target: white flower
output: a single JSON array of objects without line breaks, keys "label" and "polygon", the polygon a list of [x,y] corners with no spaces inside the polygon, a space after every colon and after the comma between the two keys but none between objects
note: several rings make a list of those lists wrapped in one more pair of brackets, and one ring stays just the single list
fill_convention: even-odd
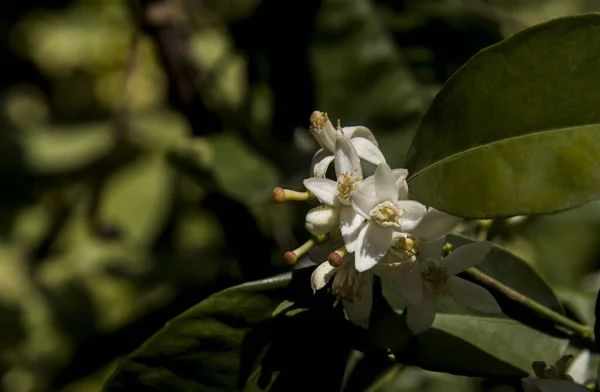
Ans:
[{"label": "white flower", "polygon": [[588,391],[590,390],[581,384],[587,381],[589,374],[590,351],[584,350],[571,362],[573,358],[571,355],[566,355],[560,358],[554,365],[549,367],[543,362],[534,362],[532,366],[535,374],[536,375],[521,379],[524,392],[579,392]]},{"label": "white flower", "polygon": [[379,149],[377,141],[372,133],[368,128],[361,126],[339,127],[336,129],[328,118],[326,113],[315,111],[311,116],[311,122],[310,131],[322,148],[315,153],[312,160],[311,169],[312,173],[315,177],[324,178],[328,167],[335,157],[336,139],[339,135],[349,139],[356,150],[359,157],[364,160],[376,164],[386,162],[385,158]]},{"label": "white flower", "polygon": [[391,169],[386,163],[378,165],[374,175],[374,187],[362,187],[354,191],[351,198],[354,211],[362,216],[367,222],[361,228],[356,241],[356,269],[361,272],[372,268],[388,251],[391,246],[393,231],[406,232],[414,229],[426,213],[426,207],[417,201],[399,199],[401,189]]},{"label": "white flower", "polygon": [[462,218],[454,216],[438,210],[432,207],[429,207],[424,217],[410,233],[393,232],[390,251],[387,255],[386,259],[395,261],[408,259],[416,254],[421,245],[426,242],[435,240],[451,231]]},{"label": "white flower", "polygon": [[372,294],[373,278],[373,274],[369,271],[361,273],[356,270],[354,263],[354,258],[351,254],[345,256],[340,267],[334,267],[327,261],[320,264],[313,272],[311,279],[311,285],[314,292],[321,289],[333,278],[332,289],[332,293],[342,300],[343,306],[350,321],[354,324],[363,328],[367,328],[371,311],[373,298]]},{"label": "white flower", "polygon": [[337,182],[326,178],[311,178],[304,180],[305,187],[325,205],[313,209],[308,212],[306,219],[306,229],[314,235],[322,235],[341,225],[342,235],[347,246],[352,247],[359,232],[354,233],[351,229],[355,227],[361,218],[351,207],[350,195],[362,180],[362,171],[359,158],[355,148],[345,137],[338,136],[336,140],[335,158],[335,169]]},{"label": "white flower", "polygon": [[406,261],[403,270],[410,269],[405,275],[400,274],[394,281],[395,288],[407,301],[407,325],[415,335],[428,329],[433,323],[435,316],[438,297],[442,294],[447,294],[464,305],[479,311],[489,313],[499,313],[501,309],[491,294],[485,289],[475,284],[455,276],[459,273],[483,260],[493,247],[492,243],[487,241],[470,244],[459,247],[445,258],[441,259],[444,241],[444,237],[422,244],[415,261]]}]

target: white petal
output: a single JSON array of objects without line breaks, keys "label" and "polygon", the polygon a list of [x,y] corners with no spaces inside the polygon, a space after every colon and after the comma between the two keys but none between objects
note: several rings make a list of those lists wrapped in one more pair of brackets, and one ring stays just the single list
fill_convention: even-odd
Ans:
[{"label": "white petal", "polygon": [[344,308],[350,321],[354,324],[365,329],[368,328],[373,300],[373,296],[372,275],[371,280],[361,286],[359,297],[355,298],[351,301],[346,300],[342,300]]},{"label": "white petal", "polygon": [[397,185],[400,185],[401,182],[407,182],[405,181],[408,175],[408,170],[403,168],[398,168],[400,169],[393,169],[392,172]]},{"label": "white petal", "polygon": [[337,268],[332,266],[327,261],[320,264],[313,272],[311,276],[311,285],[314,294],[318,290],[322,289],[330,280],[338,270]]},{"label": "white petal", "polygon": [[398,184],[398,181],[397,183],[397,187],[399,191],[398,194],[398,199],[400,200],[404,200],[408,199],[409,192],[408,187],[406,180],[404,180]]},{"label": "white petal", "polygon": [[445,237],[440,237],[436,239],[424,242],[419,246],[418,255],[419,259],[426,260],[424,259],[432,258],[436,260],[440,260],[443,253],[443,248],[445,244]]},{"label": "white petal", "polygon": [[[325,234],[336,228],[340,225],[340,208],[325,206],[318,206],[308,211],[306,216],[305,227],[311,234],[317,236]],[[346,207],[348,209],[352,208]]]},{"label": "white petal", "polygon": [[481,312],[488,313],[501,313],[501,309],[500,307],[492,295],[485,288],[455,276],[451,276],[448,282],[448,294],[452,296],[455,300],[468,307]]},{"label": "white petal", "polygon": [[340,204],[337,195],[337,183],[332,180],[324,178],[310,178],[303,181],[305,187],[313,194],[324,204],[331,206],[337,206]]},{"label": "white petal", "polygon": [[366,219],[370,219],[369,213],[379,202],[376,196],[366,190],[361,188],[352,192],[351,197],[352,206],[355,211]]},{"label": "white petal", "polygon": [[356,242],[355,263],[357,271],[362,272],[368,270],[377,264],[377,263],[386,253],[390,247],[392,235],[392,229],[388,227],[384,227],[370,220],[360,232]]},{"label": "white petal", "polygon": [[362,137],[355,137],[350,140],[355,148],[359,157],[364,160],[372,163],[376,165],[386,162],[384,155],[376,145],[370,141]]},{"label": "white petal", "polygon": [[[333,153],[335,145],[335,139],[338,133],[333,125],[328,118],[327,121],[321,125],[323,126],[317,128],[312,126],[309,129],[310,132],[317,141],[324,149]],[[322,115],[326,115],[323,112]]]},{"label": "white petal", "polygon": [[493,248],[493,243],[488,241],[483,241],[461,246],[456,249],[449,255],[442,260],[443,265],[446,267],[451,275],[455,275],[465,270],[470,267],[475,265],[482,261]]},{"label": "white petal", "polygon": [[540,392],[589,392],[591,390],[582,385],[577,384],[571,381],[566,380],[554,379],[536,379],[538,380],[533,380],[531,384],[535,385]]},{"label": "white petal", "polygon": [[[397,187],[401,190],[399,191],[402,192],[402,187],[406,184],[406,194],[408,194],[408,188],[405,180],[408,175],[408,171],[405,169],[392,169],[392,174],[395,179]],[[360,189],[364,189],[369,192],[375,193],[375,176],[369,176],[359,183]]]},{"label": "white petal", "polygon": [[342,206],[340,209],[340,217],[341,231],[344,241],[346,249],[349,253],[353,253],[355,250],[355,244],[365,219],[359,214],[351,207],[347,206]]},{"label": "white petal", "polygon": [[438,296],[424,289],[423,294],[423,299],[421,305],[417,307],[411,305],[407,305],[407,325],[415,335],[424,332],[432,326],[435,318],[437,301]]},{"label": "white petal", "polygon": [[589,373],[590,355],[590,350],[582,350],[574,359],[569,366],[567,372],[573,379],[577,383],[581,384],[586,382],[590,377]]},{"label": "white petal", "polygon": [[418,307],[422,304],[424,291],[423,286],[422,276],[420,271],[418,262],[414,262],[408,261],[407,264],[411,267],[403,277],[399,277],[393,281],[393,285],[399,293],[411,306]]},{"label": "white petal", "polygon": [[398,231],[407,232],[412,232],[419,224],[425,215],[427,211],[426,207],[422,204],[416,201],[412,200],[398,200],[395,204],[402,213],[401,218],[401,225]]},{"label": "white petal", "polygon": [[354,138],[359,137],[367,139],[374,143],[378,147],[378,143],[372,132],[367,127],[361,126],[348,126],[342,128],[343,134],[348,138]]},{"label": "white petal", "polygon": [[446,213],[430,207],[418,226],[411,233],[416,237],[426,241],[437,238],[446,234],[454,228],[461,218]]},{"label": "white petal", "polygon": [[379,202],[387,201],[391,201],[395,203],[398,199],[398,189],[390,167],[384,163],[378,165],[374,175],[375,187],[375,193]]},{"label": "white petal", "polygon": [[325,178],[327,170],[331,162],[336,157],[331,153],[324,149],[320,149],[314,154],[311,165],[311,171],[310,175],[316,177],[321,178]]},{"label": "white petal", "polygon": [[342,174],[349,173],[359,177],[362,179],[362,170],[359,157],[354,147],[346,137],[338,136],[336,140],[335,149],[335,172],[338,179]]}]

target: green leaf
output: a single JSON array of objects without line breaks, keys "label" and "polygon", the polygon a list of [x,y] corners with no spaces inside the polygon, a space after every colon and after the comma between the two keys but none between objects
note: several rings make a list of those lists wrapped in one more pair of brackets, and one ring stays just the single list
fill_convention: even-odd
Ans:
[{"label": "green leaf", "polygon": [[100,208],[100,216],[107,223],[123,231],[128,238],[135,241],[136,245],[145,245],[152,244],[162,229],[172,211],[174,193],[173,189],[176,177],[160,152],[154,154],[148,154],[127,166],[120,168],[107,180]]},{"label": "green leaf", "polygon": [[597,292],[575,290],[564,287],[561,287],[556,290],[557,294],[567,309],[573,313],[579,320],[581,322],[588,325],[593,325],[595,321],[594,311]]},{"label": "green leaf", "polygon": [[452,373],[457,375],[491,377],[523,377],[531,372],[531,365],[534,361],[541,360],[548,363],[556,361],[568,348],[568,340],[554,337],[540,332],[516,321],[508,319],[487,317],[478,315],[438,313],[432,328],[414,337],[407,326],[403,315],[392,312],[386,312],[373,319],[369,332],[373,345],[387,347],[393,351],[398,362],[421,367],[428,370]]},{"label": "green leaf", "polygon": [[[105,386],[105,391],[182,391],[216,390],[275,391],[308,390],[317,386],[323,390],[340,390],[350,346],[358,341],[357,336],[363,336],[365,331],[352,325],[344,318],[341,306],[333,309],[331,296],[325,292],[320,295],[312,295],[306,275],[301,273],[293,278],[289,273],[230,288],[213,295],[170,321],[158,332],[124,360]],[[296,309],[282,313],[277,318],[272,315],[278,304],[290,293],[302,302],[304,287],[309,294],[311,304],[307,310]],[[301,370],[310,359],[311,377],[307,378]],[[315,307],[314,300],[319,298],[325,301]],[[327,355],[315,355],[321,347]],[[302,286],[299,292],[295,292],[297,282]]]},{"label": "green leaf", "polygon": [[[273,310],[285,297],[285,288],[290,280],[290,274],[283,274],[275,277],[230,288],[213,295],[170,321],[165,326],[138,349],[124,360],[105,387],[105,391],[128,391],[142,389],[148,391],[238,390],[238,374],[241,370],[240,350],[246,342],[247,334],[254,327],[271,319]],[[258,351],[265,347],[259,344]]]},{"label": "green leaf", "polygon": [[33,172],[44,175],[53,175],[80,169],[96,162],[107,155],[114,141],[113,134],[108,123],[100,123],[96,124],[90,124],[67,128],[54,128],[39,130],[27,134],[22,138],[28,165]]},{"label": "green leaf", "polygon": [[252,150],[240,139],[230,134],[210,136],[209,140],[214,150],[214,176],[225,194],[242,203],[247,204],[255,202],[261,202],[271,197],[271,193],[279,180],[279,175],[275,167]]},{"label": "green leaf", "polygon": [[433,329],[417,336],[415,344],[420,349],[408,355],[412,350],[402,350],[402,357],[426,369],[447,371],[456,374],[478,374],[486,376],[518,376],[523,373],[530,373],[532,362],[539,360],[549,363],[554,362],[562,355],[568,346],[568,341],[546,335],[513,320],[461,315],[440,314],[436,318]]},{"label": "green leaf", "polygon": [[421,123],[410,148],[407,167],[411,175],[409,182],[413,198],[444,211],[463,217],[486,218],[545,213],[568,209],[600,196],[600,173],[597,162],[600,151],[600,132],[598,110],[600,103],[600,80],[598,74],[600,50],[596,44],[600,38],[600,14],[587,14],[557,19],[525,30],[478,53],[453,75],[437,95]]}]

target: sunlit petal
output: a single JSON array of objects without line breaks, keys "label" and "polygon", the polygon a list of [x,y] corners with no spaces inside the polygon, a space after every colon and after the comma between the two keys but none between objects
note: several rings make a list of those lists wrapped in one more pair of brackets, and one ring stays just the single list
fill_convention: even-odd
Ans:
[{"label": "sunlit petal", "polygon": [[355,148],[359,157],[364,160],[372,163],[376,165],[386,162],[384,155],[376,145],[370,141],[362,137],[357,137],[349,139]]},{"label": "sunlit petal", "polygon": [[310,178],[303,181],[305,187],[314,195],[324,204],[331,206],[339,206],[339,200],[337,196],[337,183],[332,180],[324,178]]},{"label": "sunlit petal", "polygon": [[391,201],[395,203],[398,199],[398,189],[391,169],[388,164],[383,163],[378,165],[374,175],[375,187],[375,193],[379,202],[387,201]]},{"label": "sunlit petal", "polygon": [[311,165],[311,171],[310,175],[319,178],[325,178],[328,167],[335,157],[332,153],[324,149],[320,149],[314,154]]},{"label": "sunlit petal", "polygon": [[405,232],[412,232],[419,224],[427,212],[427,208],[422,204],[416,201],[412,200],[399,200],[395,203],[401,214],[401,225],[398,231]]},{"label": "sunlit petal", "polygon": [[356,244],[355,260],[356,270],[360,272],[368,270],[377,264],[377,263],[387,252],[391,244],[392,232],[391,228],[382,226],[370,220],[360,232]]},{"label": "sunlit petal", "polygon": [[359,189],[351,192],[351,200],[353,209],[359,214],[366,219],[370,219],[369,213],[378,203],[377,197],[372,193],[370,193],[364,189]]},{"label": "sunlit petal", "polygon": [[362,179],[362,170],[359,156],[351,142],[345,137],[339,135],[336,139],[335,150],[335,172],[338,179],[343,174],[351,174]]},{"label": "sunlit petal", "polygon": [[340,217],[341,231],[345,244],[346,250],[351,253],[355,251],[355,244],[358,238],[358,236],[365,220],[365,218],[356,212],[352,207],[346,206],[342,206],[340,209]]},{"label": "sunlit petal", "polygon": [[378,146],[378,142],[372,132],[367,127],[361,126],[348,126],[342,128],[343,134],[348,138],[355,138],[360,137],[369,140],[377,146]]},{"label": "sunlit petal", "polygon": [[311,286],[313,290],[313,293],[321,289],[328,283],[338,270],[338,268],[332,266],[327,262],[323,262],[314,270],[311,276]]}]

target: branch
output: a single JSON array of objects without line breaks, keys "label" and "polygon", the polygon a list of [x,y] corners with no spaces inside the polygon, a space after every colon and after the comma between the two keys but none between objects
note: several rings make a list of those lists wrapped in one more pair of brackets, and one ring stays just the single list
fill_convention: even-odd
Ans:
[{"label": "branch", "polygon": [[592,327],[580,324],[566,317],[559,313],[552,310],[538,302],[514,290],[488,275],[475,268],[471,267],[464,272],[487,287],[495,289],[509,298],[521,304],[539,314],[553,321],[554,323],[580,335],[591,342],[595,341],[594,331]]}]

